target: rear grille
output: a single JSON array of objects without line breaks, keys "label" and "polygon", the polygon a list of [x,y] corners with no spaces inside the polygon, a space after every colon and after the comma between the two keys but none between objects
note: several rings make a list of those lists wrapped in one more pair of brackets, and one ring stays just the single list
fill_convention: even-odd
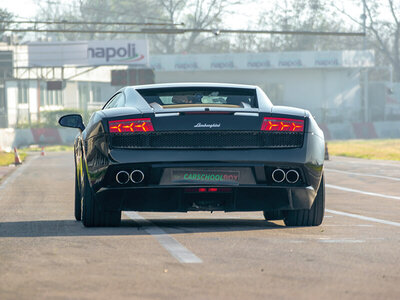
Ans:
[{"label": "rear grille", "polygon": [[301,147],[303,143],[303,133],[299,132],[274,132],[252,131],[172,131],[168,132],[157,132],[129,134],[111,134],[111,147],[116,148],[143,149],[215,149],[226,148],[231,149],[266,148],[294,148]]}]

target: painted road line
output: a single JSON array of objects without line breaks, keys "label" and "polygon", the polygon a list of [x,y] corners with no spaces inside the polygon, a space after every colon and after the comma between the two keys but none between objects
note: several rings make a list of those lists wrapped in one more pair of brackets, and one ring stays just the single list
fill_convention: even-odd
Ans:
[{"label": "painted road line", "polygon": [[361,176],[368,177],[372,177],[385,179],[397,181],[400,181],[400,178],[386,176],[378,175],[368,174],[360,173],[345,171],[334,169],[328,168],[324,168],[324,170],[334,172],[345,174]]},{"label": "painted road line", "polygon": [[400,167],[400,163],[397,161],[393,161],[393,163],[383,163],[377,160],[370,160],[367,159],[363,160],[358,160],[360,161],[354,160],[342,160],[336,161],[336,160],[332,163],[338,164],[336,163],[343,164],[355,164],[366,165],[381,166]]},{"label": "painted road line", "polygon": [[154,225],[151,221],[147,220],[135,212],[124,212],[124,214],[134,221],[140,221],[140,223],[145,224],[144,230],[151,235],[155,237],[160,244],[175,258],[182,263],[202,263],[202,260],[186,248],[175,239],[167,234],[163,229]]},{"label": "painted road line", "polygon": [[355,189],[348,188],[334,185],[329,184],[325,184],[325,187],[339,190],[356,193],[372,196],[390,199],[399,200],[400,200],[400,197],[398,196],[387,195],[383,194],[368,192]]},{"label": "painted road line", "polygon": [[320,237],[319,242],[324,243],[364,243],[365,241],[366,240],[350,239],[335,239],[325,238],[321,238]]},{"label": "painted road line", "polygon": [[345,216],[359,219],[383,224],[388,225],[397,226],[395,227],[400,227],[400,223],[396,222],[390,221],[374,218],[364,216],[355,214],[338,211],[329,209],[325,209],[325,211],[333,214]]},{"label": "painted road line", "polygon": [[[0,191],[4,189],[9,184],[10,184],[15,181],[15,180],[31,163],[33,161],[39,157],[38,155],[34,156],[33,156],[27,160],[21,165],[15,168],[17,168],[17,169],[11,173],[11,175],[6,178],[0,186]],[[0,197],[1,199],[1,195],[0,193]]]}]

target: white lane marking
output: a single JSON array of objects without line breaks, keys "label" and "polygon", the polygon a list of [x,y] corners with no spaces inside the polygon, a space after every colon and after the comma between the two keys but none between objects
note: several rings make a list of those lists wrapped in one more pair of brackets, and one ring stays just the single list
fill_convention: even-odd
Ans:
[{"label": "white lane marking", "polygon": [[325,209],[325,211],[330,213],[345,216],[359,219],[373,222],[400,227],[400,223],[396,222],[390,221],[374,218],[364,216],[360,215],[343,212],[329,209]]},{"label": "white lane marking", "polygon": [[400,197],[396,196],[382,194],[369,192],[343,187],[329,184],[325,184],[325,187],[331,188],[335,189],[349,192],[358,193],[366,195],[373,196],[390,199],[399,200],[400,200]]},{"label": "white lane marking", "polygon": [[345,174],[361,176],[368,177],[372,177],[385,179],[397,181],[400,181],[400,178],[386,176],[380,175],[367,174],[354,172],[345,171],[341,170],[326,168],[323,169],[329,171],[334,172],[341,173]]},{"label": "white lane marking", "polygon": [[[0,186],[0,190],[3,190],[9,184],[10,184],[15,181],[15,180],[31,163],[33,161],[39,157],[40,156],[33,156],[27,160],[21,165],[15,168],[18,168],[12,172],[11,175],[6,178]],[[0,197],[1,199],[1,194]]]},{"label": "white lane marking", "polygon": [[363,243],[366,241],[364,240],[346,239],[336,239],[322,238],[318,241],[324,243]]},{"label": "white lane marking", "polygon": [[370,160],[366,159],[364,160],[357,161],[353,160],[349,160],[343,161],[344,160],[339,161],[335,161],[332,163],[351,164],[359,164],[363,165],[367,164],[368,165],[381,166],[400,167],[400,165],[398,161],[393,161],[393,163],[383,163],[378,160]]},{"label": "white lane marking", "polygon": [[175,258],[182,263],[202,263],[202,260],[193,253],[186,248],[175,239],[167,234],[166,232],[159,227],[155,226],[152,222],[146,219],[135,212],[124,212],[128,217],[135,221],[140,219],[140,222],[145,224],[144,230],[151,235],[155,237],[160,244]]}]

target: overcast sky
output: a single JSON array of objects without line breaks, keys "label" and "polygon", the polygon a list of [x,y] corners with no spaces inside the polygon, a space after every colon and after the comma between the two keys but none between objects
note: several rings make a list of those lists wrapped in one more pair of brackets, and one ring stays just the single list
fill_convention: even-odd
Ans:
[{"label": "overcast sky", "polygon": [[[257,20],[260,12],[271,8],[274,1],[268,0],[253,0],[245,5],[237,6],[235,10],[236,12],[234,18],[228,18],[225,20],[226,28],[242,29],[246,29],[250,26],[256,29],[256,24],[251,25],[251,20]],[[0,0],[0,7],[5,8],[10,11],[21,20],[26,20],[31,19],[35,16],[37,9],[35,2],[42,2],[44,5],[48,0]],[[362,13],[362,9],[361,0],[359,6],[355,6],[351,4],[351,1],[345,0],[341,0],[336,3],[344,3],[347,11],[357,19]],[[60,5],[69,6],[72,1],[62,0],[52,0],[52,2],[60,2]]]},{"label": "overcast sky", "polygon": [[36,11],[36,6],[33,0],[0,0],[1,8],[5,8],[13,13],[17,16],[25,18],[30,18],[35,15]]}]

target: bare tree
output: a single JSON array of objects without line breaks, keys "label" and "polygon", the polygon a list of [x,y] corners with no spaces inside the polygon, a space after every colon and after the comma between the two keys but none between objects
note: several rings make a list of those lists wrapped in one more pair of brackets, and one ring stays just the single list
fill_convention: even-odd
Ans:
[{"label": "bare tree", "polygon": [[13,14],[9,12],[5,9],[0,8],[0,38],[2,41],[3,37],[3,33],[4,33],[3,29],[8,26],[9,25],[3,22],[11,21],[13,18]]},{"label": "bare tree", "polygon": [[[58,20],[92,22],[98,21],[111,22],[161,22],[173,24],[185,23],[185,28],[203,29],[218,28],[223,22],[223,17],[229,13],[229,9],[238,2],[234,0],[137,0],[133,1],[127,0],[75,0],[67,3],[51,1],[44,2],[36,0],[40,10],[37,19],[42,20]],[[197,32],[190,32],[183,34],[148,34],[146,38],[150,41],[151,51],[157,53],[203,52],[208,51],[216,52],[229,49],[229,39],[225,37],[218,37],[214,35]],[[89,33],[56,33],[51,35],[52,39],[61,40],[127,38],[138,38],[140,35],[128,35]],[[108,25],[91,24],[69,25],[58,24],[53,26],[54,29],[102,30],[111,29]],[[172,29],[177,29],[177,25],[168,25],[161,28]],[[142,27],[126,27],[125,29],[137,30]]]},{"label": "bare tree", "polygon": [[[274,3],[273,9],[266,11],[260,13],[259,27],[275,30],[300,31],[350,31],[355,28],[345,27],[335,11],[329,8],[328,0],[281,0]],[[357,47],[361,39],[352,37],[337,37],[310,35],[272,35],[268,37],[263,36],[254,38],[254,41],[259,51],[291,51],[308,50],[312,51],[348,49]]]},{"label": "bare tree", "polygon": [[[391,64],[393,68],[395,81],[400,81],[400,2],[396,3],[392,0],[379,1],[375,0],[362,0],[362,3],[365,9],[366,26],[368,41],[368,45],[374,47],[378,53],[378,59],[383,60],[380,62]],[[332,6],[336,8],[341,13],[360,26],[363,26],[363,20],[351,15],[342,7],[338,7],[336,4],[332,3]]]},{"label": "bare tree", "polygon": [[[111,23],[116,22],[133,22],[138,23],[150,20],[157,20],[158,18],[145,17],[152,14],[159,15],[161,11],[153,7],[152,0],[137,0],[133,1],[125,0],[76,0],[68,2],[62,1],[50,1],[44,2],[37,0],[35,1],[39,7],[39,11],[36,17],[37,20],[47,20],[66,21],[65,24],[56,24],[51,28],[60,30],[65,29],[84,30],[88,31],[120,29],[122,27],[113,27],[113,25],[93,24],[89,22],[107,22]],[[127,38],[132,38],[132,36],[126,35],[96,33],[55,33],[51,34],[52,38],[58,40],[81,40]],[[68,21],[79,21],[87,24],[76,24],[74,25],[68,24]],[[131,26],[122,29],[129,30],[138,29]]]},{"label": "bare tree", "polygon": [[[224,16],[228,15],[231,8],[238,4],[238,1],[228,0],[192,0],[188,1],[184,0],[155,0],[159,7],[162,7],[165,17],[172,23],[184,23],[186,28],[203,29],[216,29],[216,34],[223,21]],[[192,32],[182,35],[156,35],[150,38],[154,47],[156,52],[161,53],[200,52],[210,50],[217,51],[229,47],[227,38],[221,38],[208,34],[197,32]]]}]

